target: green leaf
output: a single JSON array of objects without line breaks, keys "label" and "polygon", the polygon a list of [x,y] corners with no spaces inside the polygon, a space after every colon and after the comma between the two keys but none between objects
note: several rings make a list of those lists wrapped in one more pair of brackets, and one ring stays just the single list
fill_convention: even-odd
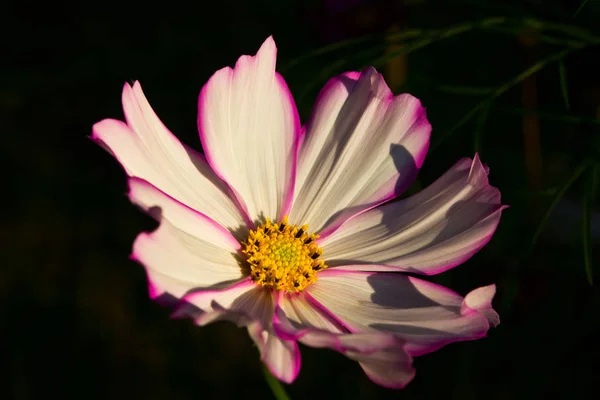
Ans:
[{"label": "green leaf", "polygon": [[560,200],[562,199],[566,192],[572,185],[588,168],[590,164],[590,160],[586,159],[577,167],[569,179],[561,187],[556,193],[553,198],[548,208],[543,216],[539,222],[536,230],[533,236],[530,246],[530,250],[533,249],[543,229],[553,210]]},{"label": "green leaf", "polygon": [[474,149],[475,153],[481,153],[482,149],[482,140],[484,127],[487,120],[489,116],[491,107],[493,102],[489,102],[484,108],[482,108],[476,121],[473,140],[474,140]]},{"label": "green leaf", "polygon": [[583,199],[583,230],[582,234],[583,238],[583,242],[584,262],[587,279],[590,285],[593,285],[592,256],[592,239],[591,221],[592,211],[591,213],[595,183],[595,168],[597,167],[592,166],[587,173],[585,181]]},{"label": "green leaf", "polygon": [[568,93],[567,81],[566,72],[566,68],[563,60],[561,60],[558,65],[559,69],[560,84],[561,88],[561,93],[567,110],[571,109],[570,108]]},{"label": "green leaf", "polygon": [[290,398],[287,394],[283,386],[280,381],[273,376],[265,365],[263,365],[263,372],[265,379],[271,390],[276,400],[290,400]]}]

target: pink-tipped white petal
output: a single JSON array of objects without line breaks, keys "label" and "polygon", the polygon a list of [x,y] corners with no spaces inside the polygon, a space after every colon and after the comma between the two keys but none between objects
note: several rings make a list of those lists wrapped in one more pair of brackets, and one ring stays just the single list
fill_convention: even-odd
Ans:
[{"label": "pink-tipped white petal", "polygon": [[275,303],[273,293],[258,286],[252,280],[247,279],[225,289],[219,290],[206,290],[188,294],[183,299],[173,314],[174,318],[192,317],[198,325],[204,325],[220,320],[225,320],[233,322],[242,327],[246,327],[250,336],[258,347],[262,360],[274,376],[287,383],[291,383],[297,376],[300,368],[300,353],[296,341],[280,339],[273,331],[273,318]]},{"label": "pink-tipped white petal", "polygon": [[461,306],[461,312],[466,314],[470,310],[477,310],[486,317],[491,325],[495,327],[500,324],[500,318],[496,311],[492,307],[492,300],[496,292],[496,288],[493,284],[488,286],[477,288],[466,295]]},{"label": "pink-tipped white petal", "polygon": [[187,294],[178,305],[173,314],[174,319],[188,317],[194,319],[198,325],[205,325],[214,321],[224,319],[230,320],[240,325],[245,326],[256,320],[263,326],[269,322],[269,314],[272,314],[272,302],[250,279],[245,279],[235,284],[222,289],[195,291]]},{"label": "pink-tipped white petal", "polygon": [[272,374],[280,380],[288,384],[293,382],[296,378],[299,372],[301,363],[300,352],[296,341],[281,339],[272,331],[262,331],[265,338],[265,343],[263,347],[259,347],[261,350],[261,358]]},{"label": "pink-tipped white petal", "polygon": [[290,222],[303,224],[308,223],[312,230],[324,236],[334,231],[345,220],[351,216],[397,196],[412,182],[423,162],[428,147],[431,128],[420,102],[411,95],[405,94],[394,97],[384,81],[383,77],[371,67],[360,73],[348,73],[330,80],[321,92],[312,112],[299,152],[294,204],[290,213]]},{"label": "pink-tipped white petal", "polygon": [[[403,347],[403,342],[399,342],[394,346],[389,346],[373,353],[365,353],[353,351],[346,352],[346,356],[358,362],[371,380],[379,385],[393,389],[400,389],[405,387],[415,377],[415,371],[412,366],[412,357],[407,353]],[[351,337],[357,335],[347,335]]]},{"label": "pink-tipped white petal", "polygon": [[433,351],[451,342],[477,339],[485,336],[489,326],[487,318],[479,309],[463,306],[463,298],[449,289],[412,277],[401,274],[387,273],[373,273],[358,271],[346,271],[333,269],[321,272],[318,281],[307,289],[308,295],[340,320],[353,332],[378,331],[391,333],[399,336],[407,341],[405,348],[411,355],[419,355]]},{"label": "pink-tipped white petal", "polygon": [[502,210],[506,207],[501,205],[499,190],[489,185],[485,168],[476,156],[474,160],[462,159],[434,183],[419,193],[405,200],[386,204],[366,212],[347,221],[334,233],[320,242],[328,266],[341,266],[345,269],[352,269],[374,271],[399,270],[430,275],[440,273],[464,262],[483,247],[491,238],[499,222]]},{"label": "pink-tipped white petal", "polygon": [[181,143],[177,139],[161,122],[152,109],[143,93],[139,83],[135,82],[132,88],[128,83],[124,86],[122,98],[127,124],[118,120],[106,119],[93,126],[93,139],[105,146],[120,162],[129,176],[142,178],[177,200],[194,209],[232,230],[236,229],[245,224],[245,218],[232,198],[228,195],[229,190],[222,180],[217,177],[206,162],[203,156]]},{"label": "pink-tipped white petal", "polygon": [[162,192],[148,182],[138,178],[129,178],[129,196],[132,202],[154,215],[160,221],[160,226],[152,233],[141,233],[134,242],[132,257],[145,266],[148,275],[151,297],[157,297],[166,293],[177,298],[182,296],[191,289],[204,288],[226,284],[243,278],[242,271],[235,257],[240,247],[235,238],[223,227],[204,215],[197,212]]},{"label": "pink-tipped white petal", "polygon": [[296,163],[296,153],[300,130],[298,114],[293,99],[283,78],[275,72],[277,49],[271,36],[263,44],[255,56],[241,56],[233,69],[226,67],[216,72],[202,89],[199,100],[198,125],[203,146],[208,161],[217,173],[222,178],[233,188],[252,220],[278,219],[288,212],[293,192]]},{"label": "pink-tipped white petal", "polygon": [[353,360],[358,361],[369,378],[380,385],[391,388],[402,388],[411,381],[414,376],[414,371],[412,367],[412,358],[404,349],[406,342],[402,339],[391,334],[373,331],[357,333],[350,333],[336,323],[326,311],[318,307],[308,298],[304,294],[282,296],[278,305],[274,321],[275,331],[282,337],[293,338],[308,346],[319,348],[329,348],[339,352]]},{"label": "pink-tipped white petal", "polygon": [[285,315],[286,319],[290,323],[300,331],[306,327],[332,333],[339,334],[347,333],[349,331],[336,319],[335,315],[330,314],[326,310],[318,308],[318,305],[313,302],[303,293],[286,293],[281,295],[278,306]]}]

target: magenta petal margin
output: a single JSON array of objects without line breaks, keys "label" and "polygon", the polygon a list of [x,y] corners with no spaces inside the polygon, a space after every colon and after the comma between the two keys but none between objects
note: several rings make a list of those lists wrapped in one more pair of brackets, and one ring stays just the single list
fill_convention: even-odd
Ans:
[{"label": "magenta petal margin", "polygon": [[[394,96],[380,73],[369,67],[360,72],[349,72],[330,79],[320,93],[307,124],[302,128],[294,100],[284,79],[276,70],[277,47],[270,36],[254,56],[241,56],[233,68],[226,67],[216,72],[201,90],[198,105],[198,129],[206,158],[180,142],[163,124],[151,108],[138,82],[123,88],[122,100],[126,123],[108,118],[94,125],[92,137],[121,163],[129,179],[129,199],[160,222],[156,231],[138,234],[130,257],[146,267],[151,299],[171,298],[177,304],[172,318],[189,318],[201,326],[224,319],[247,329],[270,373],[285,383],[292,383],[299,374],[301,362],[299,343],[310,347],[331,349],[357,362],[372,381],[386,388],[404,388],[414,377],[413,358],[434,351],[450,343],[482,338],[501,320],[491,304],[497,288],[493,284],[474,289],[464,297],[447,288],[404,274],[408,272],[424,275],[438,274],[463,263],[489,242],[506,207],[501,204],[499,190],[488,183],[488,171],[477,156],[461,159],[436,181],[413,197],[390,203],[412,184],[424,161],[429,145],[431,128],[422,102],[408,94]],[[299,292],[276,291],[252,282],[241,248],[250,231],[267,219],[278,221],[289,214],[289,224],[306,225],[318,235],[327,269],[318,272],[318,280]]]},{"label": "magenta petal margin", "polygon": [[284,79],[275,72],[276,55],[277,51],[273,39],[268,37],[255,56],[241,56],[233,69],[226,67],[216,72],[202,89],[199,99],[198,126],[200,137],[208,162],[218,175],[232,187],[238,200],[254,223],[267,217],[280,220],[287,213],[291,204],[290,194],[294,192],[297,151],[301,131],[298,113],[294,100]]}]

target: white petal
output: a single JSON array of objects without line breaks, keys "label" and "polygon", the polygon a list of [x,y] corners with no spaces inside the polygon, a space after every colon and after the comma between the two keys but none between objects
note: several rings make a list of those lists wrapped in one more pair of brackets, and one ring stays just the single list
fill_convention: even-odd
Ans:
[{"label": "white petal", "polygon": [[[379,351],[371,353],[367,353],[348,351],[345,355],[359,363],[369,378],[374,382],[384,387],[396,389],[404,388],[415,377],[415,371],[412,367],[412,359],[408,353],[403,348],[401,344],[391,347],[387,347]],[[357,335],[347,335],[351,337]]]},{"label": "white petal", "polygon": [[272,292],[256,285],[251,280],[247,279],[239,283],[222,290],[206,290],[188,294],[183,300],[173,314],[176,318],[191,317],[201,326],[219,320],[227,320],[246,327],[250,336],[256,344],[260,352],[262,360],[274,376],[285,382],[290,383],[296,378],[300,368],[300,354],[297,344],[293,341],[280,339],[273,331],[274,298]]},{"label": "white petal", "polygon": [[220,224],[232,230],[236,229],[245,224],[245,217],[228,194],[229,190],[222,180],[217,177],[205,161],[203,156],[179,142],[175,136],[163,125],[150,106],[142,91],[140,84],[136,82],[132,87],[126,84],[123,90],[122,102],[128,124],[116,120],[106,119],[93,126],[93,138],[103,144],[121,163],[129,176],[142,178],[177,200],[215,220]]},{"label": "white petal", "polygon": [[290,222],[298,224],[309,224],[312,230],[325,236],[333,231],[348,217],[395,197],[405,190],[414,179],[423,162],[428,146],[431,127],[426,118],[424,109],[416,98],[407,94],[393,97],[382,76],[370,67],[361,73],[350,73],[334,78],[328,82],[321,92],[307,126],[298,157],[298,164],[294,203],[290,215]]},{"label": "white petal", "polygon": [[191,289],[203,288],[227,284],[243,278],[242,271],[236,259],[240,245],[237,241],[227,230],[217,223],[165,194],[149,183],[139,178],[130,178],[129,185],[130,189],[129,196],[132,202],[140,206],[157,218],[161,225],[153,232],[139,234],[134,243],[132,257],[145,266],[147,271],[152,297],[156,297],[166,293],[177,298],[182,296]]},{"label": "white petal", "polygon": [[503,207],[500,202],[500,192],[489,184],[485,170],[477,156],[474,160],[462,159],[437,181],[419,193],[405,200],[389,203],[368,211],[347,221],[334,233],[320,242],[324,251],[323,255],[329,266],[341,266],[345,269],[375,270],[400,270],[431,275],[445,271],[467,260],[490,240],[499,222]]},{"label": "white petal", "polygon": [[318,308],[317,304],[313,303],[302,293],[291,293],[287,294],[283,294],[279,302],[279,306],[285,315],[287,320],[297,329],[301,330],[307,328],[319,330],[337,334],[347,333],[348,331],[342,324],[335,320],[335,316],[330,314],[323,310]]},{"label": "white petal", "polygon": [[300,129],[297,111],[292,97],[283,78],[275,72],[276,56],[276,47],[272,38],[268,38],[255,56],[241,56],[233,70],[227,67],[216,72],[202,90],[199,101],[198,125],[204,150],[208,161],[220,177],[230,184],[245,207],[252,220],[279,219],[289,210],[293,192],[297,145]]},{"label": "white petal", "polygon": [[301,365],[300,352],[296,341],[286,340],[281,339],[272,331],[263,331],[266,339],[264,346],[259,348],[261,351],[261,357],[263,361],[267,366],[272,374],[280,380],[287,383],[292,383],[298,375]]},{"label": "white petal", "polygon": [[405,341],[391,334],[378,332],[349,333],[331,320],[327,312],[317,306],[305,294],[296,294],[282,297],[277,308],[274,323],[275,330],[280,336],[299,341],[308,346],[319,348],[329,348],[339,352],[353,360],[358,361],[368,376],[375,382],[383,386],[394,388],[404,387],[414,376],[411,357],[404,349]]},{"label": "white petal", "polygon": [[254,321],[260,322],[261,326],[270,323],[273,308],[271,299],[262,292],[250,279],[246,279],[223,289],[192,291],[185,296],[173,313],[173,318],[191,317],[201,326],[222,319],[232,320],[240,325],[245,326]]},{"label": "white petal", "polygon": [[468,293],[463,302],[461,308],[461,313],[466,313],[471,309],[476,310],[483,314],[488,320],[491,325],[495,327],[501,322],[498,314],[492,307],[492,300],[496,292],[496,288],[494,284],[489,286],[481,287]]},{"label": "white petal", "polygon": [[448,289],[419,279],[396,273],[374,273],[354,271],[327,270],[320,272],[318,281],[307,289],[307,293],[323,307],[333,314],[354,332],[375,331],[389,332],[399,336],[408,342],[405,348],[411,355],[419,355],[433,351],[446,344],[457,341],[478,339],[486,335],[489,325],[486,317],[476,309],[469,308],[461,310],[463,298]]}]

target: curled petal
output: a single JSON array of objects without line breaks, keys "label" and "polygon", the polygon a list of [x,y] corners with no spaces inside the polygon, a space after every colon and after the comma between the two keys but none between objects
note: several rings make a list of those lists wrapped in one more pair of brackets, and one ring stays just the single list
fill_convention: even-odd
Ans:
[{"label": "curled petal", "polygon": [[471,310],[477,310],[486,317],[491,325],[495,327],[501,322],[498,314],[492,307],[492,300],[496,292],[496,288],[494,284],[489,286],[481,287],[474,290],[467,294],[461,306],[461,313],[465,314]]},{"label": "curled petal", "polygon": [[[301,295],[281,299],[274,318],[274,328],[280,337],[293,338],[306,345],[317,348],[329,348],[339,352],[359,363],[369,378],[378,384],[390,388],[402,388],[411,381],[414,376],[414,370],[412,366],[412,358],[404,349],[405,341],[391,334],[377,332],[349,333],[329,322],[324,322],[327,318],[323,311],[312,304],[310,300]],[[302,313],[296,313],[297,309],[304,309]],[[314,309],[309,312],[308,308]]]},{"label": "curled petal", "polygon": [[123,89],[122,101],[127,123],[111,119],[106,119],[94,125],[92,138],[109,150],[122,165],[129,176],[144,179],[178,201],[205,215],[233,231],[246,224],[246,218],[235,203],[226,184],[218,178],[206,162],[203,156],[180,142],[160,121],[150,106],[139,83],[135,82],[133,86],[126,84]]},{"label": "curled petal", "polygon": [[247,328],[250,336],[256,344],[260,352],[262,360],[274,376],[287,383],[294,381],[300,369],[300,353],[296,341],[282,339],[273,332],[274,299],[272,293],[256,285],[251,280],[247,279],[239,283],[222,290],[207,290],[190,293],[183,298],[173,314],[173,318],[192,317],[198,325],[203,325],[220,320],[226,320]]},{"label": "curled petal", "polygon": [[431,128],[420,101],[407,93],[394,97],[381,75],[374,68],[368,68],[360,73],[348,73],[331,79],[320,93],[306,128],[298,157],[297,177],[294,203],[290,215],[290,222],[306,224],[324,237],[336,230],[347,218],[395,197],[402,193],[414,179],[424,160],[428,147]]},{"label": "curled petal", "polygon": [[328,266],[341,266],[346,269],[374,271],[397,270],[432,275],[445,271],[467,260],[490,240],[499,222],[502,210],[506,207],[500,204],[500,192],[488,183],[486,170],[476,155],[474,160],[462,159],[437,181],[419,193],[405,200],[389,203],[368,211],[349,220],[330,236],[320,241]]},{"label": "curled petal", "polygon": [[150,294],[153,299],[164,294],[178,299],[190,290],[225,285],[242,279],[243,274],[236,258],[240,245],[234,237],[223,227],[203,214],[199,213],[164,193],[146,181],[138,178],[129,178],[129,196],[132,202],[138,205],[151,214],[160,222],[160,226],[153,232],[139,234],[134,243],[132,257],[145,266],[149,280]]},{"label": "curled petal", "polygon": [[431,352],[449,343],[458,341],[478,339],[484,337],[489,329],[488,316],[493,311],[489,302],[477,303],[478,308],[470,308],[471,298],[479,297],[476,292],[463,306],[463,298],[447,288],[412,277],[393,273],[374,273],[333,269],[321,272],[318,281],[307,289],[307,293],[311,298],[337,317],[352,332],[380,331],[397,335],[407,341],[405,348],[411,355],[415,356]]}]

